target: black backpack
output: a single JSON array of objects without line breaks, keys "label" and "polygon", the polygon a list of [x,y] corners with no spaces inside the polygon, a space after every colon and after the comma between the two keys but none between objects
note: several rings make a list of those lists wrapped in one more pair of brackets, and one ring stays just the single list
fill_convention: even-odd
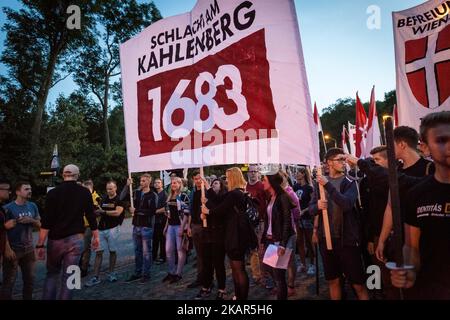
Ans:
[{"label": "black backpack", "polygon": [[251,225],[255,228],[259,225],[259,216],[257,207],[253,198],[247,193],[244,194],[245,200],[245,214],[248,218],[249,221]]}]

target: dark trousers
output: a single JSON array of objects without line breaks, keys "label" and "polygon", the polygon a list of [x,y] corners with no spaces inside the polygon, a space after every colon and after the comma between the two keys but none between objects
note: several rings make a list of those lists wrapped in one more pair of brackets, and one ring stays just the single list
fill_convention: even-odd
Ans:
[{"label": "dark trousers", "polygon": [[213,282],[214,270],[215,272],[218,284],[218,289],[223,290],[225,289],[226,276],[225,267],[225,247],[223,242],[210,242],[208,243],[201,243],[202,261],[203,262],[201,278],[200,280],[203,288],[210,288]]},{"label": "dark trousers", "polygon": [[277,290],[277,300],[287,300],[287,290],[288,292],[286,277],[286,269],[281,269],[269,267],[270,271],[271,274],[276,284]]},{"label": "dark trousers", "polygon": [[163,232],[164,231],[164,227],[165,225],[161,223],[155,223],[154,227],[153,240],[152,255],[154,260],[156,260],[158,256],[158,250],[159,252],[159,258],[166,261],[165,238]]},{"label": "dark trousers", "polygon": [[16,257],[14,260],[3,259],[3,282],[1,294],[1,300],[11,300],[13,288],[16,281],[17,273],[19,266],[22,274],[23,284],[23,300],[32,300],[33,286],[35,274],[34,275],[35,260],[36,262],[34,250],[26,252],[19,252],[15,251]]},{"label": "dark trousers", "polygon": [[[271,267],[267,265],[266,264],[264,269],[272,276],[272,277],[275,282],[277,290],[277,300],[287,300],[288,290],[286,276],[287,269],[280,269]],[[269,245],[273,243],[274,242],[270,240],[266,240],[265,243],[265,251]]]},{"label": "dark trousers", "polygon": [[89,264],[91,255],[91,250],[92,232],[89,226],[85,230],[83,241],[83,250],[81,254],[80,265],[81,270],[87,272],[89,268]]},{"label": "dark trousers", "polygon": [[202,271],[203,264],[202,260],[203,258],[203,254],[201,245],[203,236],[202,237],[203,230],[203,226],[201,225],[192,224],[192,237],[197,258],[197,281],[201,282],[202,275],[203,269]]}]

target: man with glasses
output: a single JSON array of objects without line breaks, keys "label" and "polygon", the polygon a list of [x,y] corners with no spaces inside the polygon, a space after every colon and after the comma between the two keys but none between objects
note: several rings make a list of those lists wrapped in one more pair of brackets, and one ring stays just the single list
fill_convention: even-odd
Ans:
[{"label": "man with glasses", "polygon": [[23,300],[32,300],[34,276],[35,256],[33,244],[33,228],[39,228],[41,224],[38,208],[35,203],[29,201],[33,190],[28,182],[19,182],[16,186],[15,190],[16,196],[15,200],[4,206],[4,209],[6,214],[4,227],[7,230],[9,243],[14,253],[13,259],[6,259],[3,263],[3,276],[2,299],[12,299],[12,291],[16,280],[17,272],[20,265],[23,283]]},{"label": "man with glasses", "polygon": [[[262,233],[264,229],[263,220],[265,213],[266,215],[267,203],[268,203],[267,199],[262,182],[260,180],[260,174],[256,165],[250,165],[248,171],[247,178],[248,176],[248,182],[246,186],[246,190],[258,203],[258,211],[260,222],[259,226],[255,230],[259,240],[258,243],[260,243]],[[260,283],[262,280],[262,270],[261,272],[262,256],[258,253],[258,249],[251,251],[250,259],[250,263],[252,276],[254,283]]]},{"label": "man with glasses", "polygon": [[[309,207],[309,210],[312,215],[318,215],[320,220],[318,234],[319,240],[319,246],[322,257],[326,279],[328,283],[330,291],[330,296],[332,300],[340,300],[342,297],[342,292],[340,279],[344,276],[353,287],[359,300],[368,300],[368,293],[365,287],[365,277],[361,258],[360,235],[360,228],[355,205],[357,198],[357,189],[356,182],[349,179],[345,176],[345,156],[343,150],[338,148],[333,148],[328,150],[325,156],[325,160],[329,168],[329,176],[326,176],[317,174],[317,182],[324,187],[326,191],[326,200],[322,199],[318,200],[318,189],[317,187]],[[332,242],[332,250],[326,249],[321,210],[328,209],[328,213]]]}]

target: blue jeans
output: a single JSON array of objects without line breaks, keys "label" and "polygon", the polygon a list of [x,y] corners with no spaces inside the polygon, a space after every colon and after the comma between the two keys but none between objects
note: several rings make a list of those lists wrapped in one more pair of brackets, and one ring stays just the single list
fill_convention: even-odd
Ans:
[{"label": "blue jeans", "polygon": [[[60,300],[70,300],[72,297],[72,290],[67,287],[67,280],[70,275],[66,272],[68,267],[72,265],[78,266],[79,261],[83,250],[83,234],[77,234],[58,240],[48,240],[47,245],[47,274],[43,291],[43,300],[55,300],[57,297],[57,289],[58,281],[61,277],[60,290],[58,298]],[[61,270],[62,272],[62,278],[61,275]]]},{"label": "blue jeans", "polygon": [[141,227],[133,226],[133,237],[135,253],[135,275],[141,275],[146,277],[150,277],[150,270],[152,262],[152,247],[153,229],[149,227]]},{"label": "blue jeans", "polygon": [[[166,258],[168,263],[169,273],[173,275],[177,275],[181,276],[183,268],[185,263],[186,257],[186,252],[182,246],[182,237],[178,234],[180,229],[180,225],[169,225],[167,230],[166,239]],[[175,251],[178,255],[178,265],[175,264]]]}]

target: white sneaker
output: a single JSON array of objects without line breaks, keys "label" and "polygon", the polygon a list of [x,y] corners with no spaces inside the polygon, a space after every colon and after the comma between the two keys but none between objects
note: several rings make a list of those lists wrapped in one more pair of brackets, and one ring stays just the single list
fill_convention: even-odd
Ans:
[{"label": "white sneaker", "polygon": [[100,279],[97,277],[95,276],[93,277],[85,283],[86,288],[87,287],[91,287],[97,285],[101,283]]},{"label": "white sneaker", "polygon": [[315,275],[316,271],[316,270],[315,266],[311,264],[312,265],[309,265],[307,272],[308,275]]},{"label": "white sneaker", "polygon": [[107,277],[108,281],[111,282],[116,282],[118,280],[117,276],[115,272],[111,272],[113,273],[109,273]]}]

